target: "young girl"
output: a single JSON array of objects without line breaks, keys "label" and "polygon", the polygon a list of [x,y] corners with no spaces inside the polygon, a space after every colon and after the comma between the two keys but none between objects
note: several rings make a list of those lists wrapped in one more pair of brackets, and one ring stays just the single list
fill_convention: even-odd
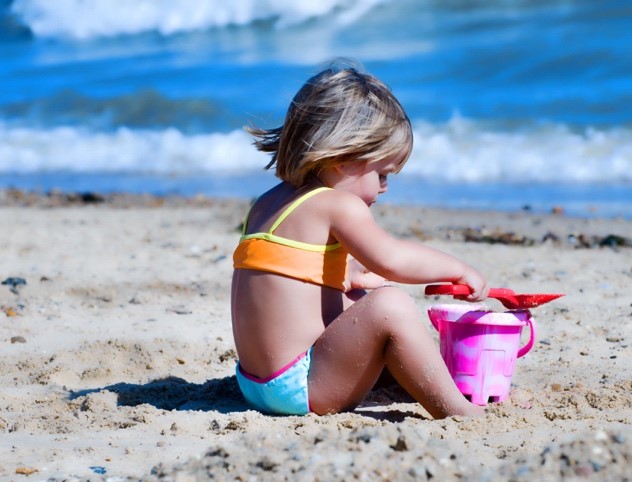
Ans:
[{"label": "young girl", "polygon": [[273,154],[267,168],[274,167],[281,182],[257,199],[244,222],[242,237],[234,253],[234,272],[231,297],[233,334],[239,358],[236,371],[238,383],[247,401],[260,411],[279,414],[334,413],[353,409],[374,385],[385,366],[400,385],[434,417],[481,414],[483,409],[468,402],[458,391],[412,298],[398,287],[385,285],[385,281],[420,284],[441,281],[466,284],[472,289],[468,301],[484,300],[488,291],[485,278],[473,268],[451,256],[413,241],[394,239],[377,225],[369,208],[387,188],[387,177],[401,170],[412,150],[412,125],[398,101],[382,82],[353,68],[329,68],[308,80],[293,99],[282,127],[269,130],[250,128],[259,150]]}]

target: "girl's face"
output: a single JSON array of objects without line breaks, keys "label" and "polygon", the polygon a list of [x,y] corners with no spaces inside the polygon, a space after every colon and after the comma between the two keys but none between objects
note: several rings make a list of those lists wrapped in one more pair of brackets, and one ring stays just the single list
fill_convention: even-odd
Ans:
[{"label": "girl's face", "polygon": [[386,192],[388,187],[387,179],[387,175],[397,172],[399,165],[399,157],[393,157],[370,163],[366,162],[343,164],[339,166],[344,175],[340,182],[336,187],[344,189],[355,194],[359,197],[369,206],[376,202],[378,195]]}]

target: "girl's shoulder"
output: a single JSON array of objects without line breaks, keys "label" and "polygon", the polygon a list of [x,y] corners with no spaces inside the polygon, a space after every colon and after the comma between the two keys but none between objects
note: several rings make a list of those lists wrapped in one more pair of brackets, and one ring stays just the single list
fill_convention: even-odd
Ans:
[{"label": "girl's shoulder", "polygon": [[332,204],[334,209],[343,211],[350,210],[369,210],[369,208],[365,202],[359,197],[357,195],[342,189],[330,189],[324,193],[323,200],[326,200]]},{"label": "girl's shoulder", "polygon": [[351,215],[361,212],[369,212],[368,206],[356,195],[342,189],[325,188],[321,186],[296,188],[284,182],[275,186],[261,195],[255,202],[254,208],[271,214],[281,212],[294,204],[306,206],[308,211],[324,213],[326,211],[336,214]]}]

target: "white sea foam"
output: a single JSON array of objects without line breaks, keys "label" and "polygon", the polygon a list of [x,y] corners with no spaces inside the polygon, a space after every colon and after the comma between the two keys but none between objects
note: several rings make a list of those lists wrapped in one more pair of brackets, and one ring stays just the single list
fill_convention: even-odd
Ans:
[{"label": "white sea foam", "polygon": [[475,122],[456,116],[449,122],[442,125],[419,122],[415,124],[415,145],[407,169],[430,179],[434,178],[463,182],[520,182],[524,181],[543,182],[576,182],[589,183],[632,182],[632,129],[623,127],[604,130],[588,128],[578,133],[561,124],[548,124],[515,132],[503,132],[485,129]]},{"label": "white sea foam", "polygon": [[236,1],[214,0],[133,0],[92,0],[88,2],[81,0],[15,0],[12,9],[31,29],[39,37],[67,37],[79,39],[135,34],[151,31],[157,31],[164,35],[202,30],[231,25],[245,25],[261,20],[272,20],[279,27],[299,24],[309,19],[320,17],[334,13],[337,22],[341,24],[352,23],[376,5],[388,0],[320,0],[315,2],[286,0],[240,0]]},{"label": "white sea foam", "polygon": [[[484,129],[480,124],[457,117],[444,125],[415,122],[415,147],[404,173],[426,178],[456,182],[539,182],[632,183],[632,130],[628,128],[614,128],[606,130],[588,129],[580,133],[572,131],[562,125],[547,125],[535,130],[515,132],[503,132]],[[0,172],[36,173],[42,171],[179,173],[230,173],[260,170],[267,162],[267,156],[255,150],[248,135],[241,130],[201,135],[186,135],[173,128],[156,131],[145,131],[122,128],[112,132],[99,132],[73,127],[58,127],[49,129],[19,128],[0,124]]]},{"label": "white sea foam", "polygon": [[72,127],[58,127],[45,130],[26,128],[11,128],[0,126],[0,172],[34,173],[44,171],[180,173],[211,172],[226,172],[259,169],[264,165],[266,157],[255,150],[245,132],[239,130],[226,134],[186,135],[173,128],[157,131],[137,131],[126,128],[120,128],[113,132],[98,132]]}]

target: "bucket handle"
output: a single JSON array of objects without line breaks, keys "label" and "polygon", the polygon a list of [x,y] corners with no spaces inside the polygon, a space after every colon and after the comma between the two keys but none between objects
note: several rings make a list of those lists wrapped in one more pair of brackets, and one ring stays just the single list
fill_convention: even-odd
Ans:
[{"label": "bucket handle", "polygon": [[530,351],[534,344],[536,336],[536,323],[532,316],[530,312],[528,314],[527,322],[529,326],[530,330],[530,337],[527,343],[523,347],[519,349],[517,354],[517,358],[523,357],[525,355]]}]

